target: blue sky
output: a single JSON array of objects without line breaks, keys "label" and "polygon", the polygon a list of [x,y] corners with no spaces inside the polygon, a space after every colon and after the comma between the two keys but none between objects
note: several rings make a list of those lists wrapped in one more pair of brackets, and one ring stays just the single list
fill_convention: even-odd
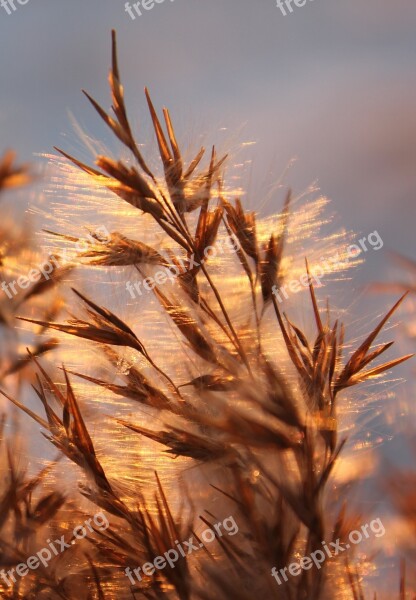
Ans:
[{"label": "blue sky", "polygon": [[[415,257],[416,187],[416,4],[405,0],[342,0],[314,0],[284,17],[273,0],[166,0],[133,21],[125,11],[123,0],[74,0],[70,1],[31,0],[22,7],[16,1],[18,9],[10,16],[0,7],[0,148],[14,147],[23,159],[45,164],[38,154],[50,152],[54,144],[76,152],[80,147],[68,114],[73,114],[83,128],[114,149],[113,140],[80,91],[85,88],[105,107],[109,106],[107,79],[110,57],[110,29],[118,30],[120,63],[130,116],[145,140],[151,132],[142,88],[149,86],[156,106],[169,105],[181,142],[186,143],[201,134],[204,140],[234,154],[245,140],[257,142],[236,157],[253,161],[244,178],[249,184],[248,203],[256,209],[292,158],[297,160],[286,178],[297,193],[316,180],[324,194],[331,198],[336,225],[366,235],[377,229],[385,243],[383,251],[369,254],[349,290],[359,295],[365,281],[397,276],[387,250],[395,250]],[[371,298],[369,303],[373,312],[385,310],[386,298]],[[271,212],[280,206],[281,195],[272,196],[264,210]]]},{"label": "blue sky", "polygon": [[73,0],[69,3],[31,0],[10,16],[0,8],[0,117],[1,147],[14,146],[23,158],[32,159],[34,153],[49,152],[53,145],[65,144],[64,134],[74,141],[68,111],[93,133],[102,137],[104,132],[80,91],[84,87],[108,106],[106,80],[109,62],[109,29],[118,29],[122,70],[130,111],[141,123],[146,116],[142,89],[148,84],[157,105],[168,104],[184,139],[201,128],[214,142],[219,128],[225,128],[234,145],[249,139],[257,142],[249,151],[253,162],[253,193],[263,185],[272,184],[292,157],[298,159],[287,180],[299,191],[317,179],[324,193],[330,196],[343,224],[365,233],[379,228],[388,246],[411,255],[414,249],[415,194],[416,184],[416,72],[414,68],[416,56],[416,4],[401,0],[392,3],[386,0],[348,1],[314,0],[285,18],[272,0],[166,0],[133,21],[125,11],[123,0]]},{"label": "blue sky", "polygon": [[[150,131],[142,88],[147,85],[157,106],[168,105],[182,141],[188,142],[196,133],[233,151],[246,141],[257,142],[244,151],[244,158],[252,158],[252,168],[245,177],[250,184],[249,201],[254,208],[293,157],[297,159],[286,180],[299,192],[314,180],[331,199],[336,225],[366,235],[377,229],[385,243],[383,251],[369,253],[348,290],[352,299],[361,294],[360,284],[383,276],[396,277],[388,252],[389,248],[416,258],[415,236],[416,208],[416,3],[406,0],[314,0],[285,17],[271,0],[166,0],[133,21],[124,10],[124,0],[31,0],[10,16],[0,7],[0,150],[13,146],[21,158],[43,164],[39,154],[49,152],[55,144],[71,150],[78,146],[68,113],[73,113],[81,125],[111,147],[112,139],[80,91],[86,89],[105,107],[109,106],[107,79],[110,57],[110,29],[118,29],[120,65],[130,114],[145,138]],[[371,296],[364,302],[371,315],[384,312],[388,299]],[[280,195],[270,200],[266,212],[277,209]],[[399,455],[401,440],[396,440],[389,453]],[[368,331],[368,322],[360,322],[360,332]],[[350,312],[354,323],[356,304]]]}]

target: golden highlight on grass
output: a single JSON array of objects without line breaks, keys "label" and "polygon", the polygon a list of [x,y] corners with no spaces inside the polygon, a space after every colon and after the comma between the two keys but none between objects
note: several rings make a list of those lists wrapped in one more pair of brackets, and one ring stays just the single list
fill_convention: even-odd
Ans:
[{"label": "golden highlight on grass", "polygon": [[[75,258],[70,268],[52,281],[66,299],[47,311],[18,313],[20,326],[34,327],[39,340],[2,371],[2,395],[37,423],[44,437],[59,451],[59,463],[53,460],[33,477],[17,464],[3,421],[0,436],[5,464],[0,500],[0,567],[8,571],[43,546],[46,537],[59,534],[98,509],[108,512],[110,526],[57,557],[48,568],[35,570],[9,587],[0,579],[1,597],[11,599],[49,599],[251,600],[255,598],[291,600],[362,599],[365,593],[360,566],[352,549],[278,587],[271,576],[271,567],[284,568],[297,557],[310,555],[327,541],[342,539],[364,519],[347,502],[348,486],[337,483],[333,471],[350,443],[342,425],[347,406],[364,404],[366,396],[351,389],[368,380],[375,380],[411,356],[378,359],[393,346],[376,340],[403,300],[403,295],[355,350],[346,341],[345,327],[309,280],[310,321],[305,329],[278,306],[271,289],[281,285],[296,260],[296,238],[311,236],[324,201],[299,211],[291,190],[286,192],[281,213],[265,220],[246,208],[240,198],[230,198],[225,186],[225,159],[213,147],[205,164],[203,148],[189,160],[184,157],[168,109],[163,110],[163,124],[146,89],[145,93],[163,171],[162,175],[151,170],[128,119],[117,59],[116,35],[113,31],[110,85],[113,111],[107,112],[87,92],[85,96],[129,154],[117,159],[97,153],[94,167],[60,149],[69,178],[80,176],[83,190],[89,181],[92,206],[96,201],[111,236],[105,246],[99,240]],[[123,570],[151,561],[175,546],[176,541],[198,536],[199,529],[231,514],[239,526],[238,536],[220,538],[208,548],[131,585]],[[177,264],[178,259],[193,267],[180,273],[174,285],[155,287],[151,296],[131,304],[123,289],[131,274],[143,278],[155,268]],[[12,155],[6,155],[0,168],[0,189],[27,183],[26,169],[12,167]],[[228,236],[235,236],[239,250],[231,256],[204,259],[205,248]],[[69,229],[57,233],[49,225],[45,232],[55,243],[70,244],[81,238]],[[93,282],[119,282],[121,306],[114,308],[117,288],[105,296]],[[20,310],[30,300],[46,298],[51,289],[40,284],[19,303]],[[74,217],[58,206],[56,224],[63,229]],[[31,384],[40,405],[27,401],[22,389]],[[89,274],[80,291],[72,279],[87,268]],[[81,206],[76,215],[82,227],[93,230]],[[110,215],[120,216],[115,230]],[[67,476],[79,486],[64,485]],[[308,259],[299,269],[310,272]],[[57,338],[43,339],[51,329]],[[345,243],[343,235],[330,241]],[[44,354],[54,351],[45,365]],[[19,376],[20,385],[9,384]]]}]

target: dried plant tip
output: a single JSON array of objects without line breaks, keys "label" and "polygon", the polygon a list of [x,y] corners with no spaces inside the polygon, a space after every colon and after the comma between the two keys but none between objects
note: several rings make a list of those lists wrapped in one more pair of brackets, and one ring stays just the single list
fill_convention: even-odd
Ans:
[{"label": "dried plant tip", "polygon": [[108,240],[104,242],[95,244],[86,251],[79,254],[79,258],[85,260],[87,264],[103,266],[153,265],[161,265],[168,266],[167,261],[155,250],[142,242],[130,239],[117,232],[112,232]]},{"label": "dried plant tip", "polygon": [[253,212],[249,213],[245,213],[242,207],[240,200],[236,199],[234,208],[230,203],[224,201],[224,204],[227,215],[227,222],[233,232],[236,236],[245,252],[249,256],[258,264],[259,262],[258,246],[257,242],[256,231],[255,215]]}]

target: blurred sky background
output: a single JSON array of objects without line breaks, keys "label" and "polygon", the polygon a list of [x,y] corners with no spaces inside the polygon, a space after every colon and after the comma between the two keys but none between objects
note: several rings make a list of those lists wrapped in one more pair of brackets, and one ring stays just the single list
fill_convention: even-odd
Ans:
[{"label": "blurred sky background", "polygon": [[[218,136],[226,149],[228,140],[234,149],[247,140],[257,142],[243,153],[254,161],[248,175],[251,207],[263,204],[260,191],[272,185],[292,158],[298,159],[286,178],[298,193],[317,180],[323,193],[331,198],[337,225],[366,235],[377,229],[385,243],[382,252],[369,252],[348,290],[350,301],[361,296],[362,282],[396,277],[388,250],[395,250],[416,259],[415,228],[416,217],[416,2],[409,0],[314,0],[284,17],[273,0],[166,0],[133,21],[124,10],[124,0],[31,0],[10,16],[0,7],[0,150],[13,146],[21,159],[45,162],[34,153],[49,153],[55,144],[72,151],[76,139],[68,114],[73,113],[82,126],[111,146],[112,139],[79,90],[86,89],[107,109],[109,105],[107,77],[110,60],[110,28],[118,30],[120,66],[130,112],[150,132],[142,88],[147,85],[158,108],[168,105],[176,123],[179,139],[191,139],[194,132],[204,131],[211,142]],[[367,313],[381,314],[393,297],[370,295],[364,300]],[[400,455],[400,438],[385,450],[390,457]],[[407,383],[408,400],[414,396],[413,384]],[[360,323],[360,332],[368,332],[368,320]],[[270,212],[278,207],[272,202],[264,210]],[[414,366],[402,371],[410,374]]]},{"label": "blurred sky background", "polygon": [[[69,3],[31,0],[10,16],[0,7],[0,148],[14,147],[22,159],[46,162],[33,154],[50,152],[54,144],[71,150],[76,143],[69,112],[91,133],[111,144],[112,138],[80,91],[86,88],[106,109],[109,105],[107,78],[110,56],[110,28],[118,30],[120,62],[129,110],[146,137],[150,131],[143,93],[144,84],[149,87],[157,107],[168,104],[182,141],[203,131],[211,142],[222,141],[226,150],[248,140],[257,142],[243,156],[253,161],[250,177],[250,205],[261,206],[264,191],[273,184],[292,158],[298,159],[286,179],[298,192],[317,180],[323,193],[331,198],[337,224],[366,235],[377,228],[385,243],[383,252],[367,254],[366,263],[357,274],[357,282],[385,277],[389,248],[416,258],[415,227],[416,218],[416,3],[409,0],[337,0],[308,0],[305,6],[284,17],[274,0],[166,0],[133,21],[124,10],[124,0],[73,0]],[[276,199],[265,210],[276,210]]]},{"label": "blurred sky background", "polygon": [[121,70],[131,113],[143,114],[142,86],[149,85],[157,105],[168,104],[181,130],[189,135],[191,127],[205,128],[210,133],[223,126],[239,141],[257,141],[251,152],[256,180],[272,181],[294,156],[298,160],[288,179],[298,191],[317,178],[323,192],[331,198],[345,225],[365,232],[378,228],[387,245],[411,255],[415,247],[413,227],[416,213],[416,3],[405,0],[383,0],[349,1],[314,0],[284,17],[273,0],[166,0],[133,21],[125,12],[123,0],[73,0],[69,3],[31,0],[10,16],[0,8],[0,115],[1,147],[13,146],[23,159],[33,159],[33,153],[50,151],[53,145],[63,144],[61,133],[70,132],[69,110],[93,132],[97,122],[79,89],[86,88],[105,105],[109,105],[106,79],[109,63],[109,31],[114,26],[119,32]]},{"label": "blurred sky background", "polygon": [[133,21],[124,10],[124,0],[72,0],[64,3],[45,0],[31,0],[10,16],[0,7],[0,119],[1,147],[13,146],[23,159],[33,159],[33,153],[50,152],[53,145],[65,145],[62,134],[71,132],[68,110],[91,131],[103,138],[103,128],[79,90],[86,89],[106,107],[110,104],[106,80],[109,66],[109,33],[112,26],[118,30],[122,73],[131,114],[146,115],[142,88],[149,85],[156,104],[169,106],[182,136],[202,127],[215,140],[215,130],[225,126],[234,142],[257,141],[256,147],[250,147],[255,185],[273,182],[292,157],[298,159],[287,180],[299,191],[317,179],[324,194],[330,197],[345,226],[366,233],[378,229],[388,247],[415,256],[416,169],[416,3],[409,0],[312,0],[285,18],[272,0],[166,0]]},{"label": "blurred sky background", "polygon": [[[360,283],[396,276],[388,251],[394,250],[416,258],[415,231],[416,209],[416,3],[405,0],[365,0],[314,0],[284,17],[273,0],[167,0],[133,20],[126,14],[122,0],[73,0],[69,3],[31,0],[10,16],[0,7],[0,150],[12,146],[22,159],[46,164],[36,153],[49,153],[55,144],[71,151],[78,143],[68,113],[74,114],[80,125],[112,147],[113,140],[80,91],[86,88],[106,109],[109,105],[107,79],[110,57],[110,28],[118,30],[120,63],[129,110],[146,139],[150,131],[143,93],[144,84],[150,88],[156,106],[169,105],[181,141],[203,133],[211,143],[219,140],[225,150],[235,151],[243,141],[257,142],[243,152],[242,160],[252,159],[252,168],[246,170],[250,207],[262,206],[265,192],[272,186],[292,158],[297,158],[286,179],[298,193],[315,181],[331,200],[336,224],[365,235],[377,229],[385,243],[382,251],[366,253],[364,265],[354,274],[354,293],[360,293]],[[273,197],[263,212],[275,211],[281,198]],[[380,312],[387,299],[371,297]]]},{"label": "blurred sky background", "polygon": [[[13,146],[20,158],[46,164],[38,154],[50,152],[54,144],[72,150],[77,141],[68,113],[72,113],[83,127],[111,146],[113,140],[80,91],[86,88],[106,109],[109,105],[107,79],[110,57],[110,28],[118,30],[120,63],[129,111],[147,137],[150,131],[143,93],[144,84],[150,88],[156,106],[169,105],[180,139],[185,141],[202,132],[208,139],[234,151],[244,141],[256,141],[242,155],[253,162],[245,177],[250,184],[249,206],[262,206],[265,191],[275,182],[292,158],[297,158],[286,179],[298,193],[317,180],[323,193],[331,198],[336,224],[366,235],[377,228],[385,244],[382,252],[369,252],[355,277],[355,283],[395,276],[388,250],[394,250],[416,258],[415,231],[416,209],[416,3],[405,0],[365,0],[314,0],[284,17],[273,0],[166,0],[133,21],[125,11],[122,0],[73,0],[69,3],[31,0],[10,16],[0,7],[0,149]],[[278,199],[274,197],[262,211],[276,211]]]}]

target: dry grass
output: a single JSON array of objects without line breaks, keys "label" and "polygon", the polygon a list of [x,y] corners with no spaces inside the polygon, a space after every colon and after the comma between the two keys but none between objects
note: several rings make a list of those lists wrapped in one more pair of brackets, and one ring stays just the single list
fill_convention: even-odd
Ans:
[{"label": "dry grass", "polygon": [[[364,381],[376,379],[410,356],[375,363],[392,343],[375,344],[382,329],[403,300],[403,296],[355,350],[345,343],[344,325],[327,308],[322,308],[310,277],[309,290],[312,320],[306,331],[280,309],[271,289],[285,280],[290,220],[295,218],[292,195],[289,191],[270,231],[238,200],[231,200],[225,190],[223,173],[226,157],[218,157],[214,147],[205,166],[203,148],[188,162],[184,159],[167,109],[162,124],[146,89],[146,96],[163,168],[163,179],[150,169],[128,120],[117,60],[116,38],[113,32],[111,81],[112,111],[110,115],[86,94],[103,121],[130,153],[130,158],[116,160],[99,154],[93,167],[60,150],[62,155],[90,178],[93,191],[101,190],[110,203],[120,199],[127,204],[131,232],[152,228],[154,244],[112,230],[109,244],[98,243],[79,255],[79,267],[113,270],[132,268],[139,278],[161,265],[177,264],[177,256],[192,268],[182,270],[175,286],[156,286],[152,300],[158,307],[146,312],[137,302],[131,323],[120,317],[105,302],[74,289],[85,315],[57,321],[57,310],[45,316],[20,314],[23,321],[44,331],[57,331],[62,345],[67,334],[78,338],[94,359],[100,354],[106,359],[112,380],[65,368],[52,374],[38,358],[48,347],[38,345],[9,369],[8,374],[29,361],[38,373],[34,388],[46,416],[40,416],[9,390],[2,394],[39,424],[47,438],[65,458],[61,464],[74,463],[80,471],[79,493],[64,494],[54,488],[32,504],[35,490],[42,487],[51,466],[31,480],[16,469],[9,451],[8,473],[2,489],[0,527],[7,528],[7,540],[2,533],[2,568],[9,568],[27,557],[46,529],[65,531],[69,523],[80,524],[82,512],[103,509],[111,516],[111,527],[104,533],[96,533],[77,551],[69,550],[48,569],[35,571],[10,589],[3,585],[2,598],[128,599],[251,600],[257,597],[286,600],[363,599],[360,565],[349,551],[279,587],[269,574],[272,566],[279,568],[322,547],[322,540],[344,539],[364,518],[346,505],[345,492],[333,479],[333,471],[348,442],[340,427],[345,393]],[[181,559],[175,569],[165,568],[132,587],[122,571],[146,563],[197,532],[205,524],[213,524],[231,513],[239,525],[239,535],[223,539],[189,560]],[[231,276],[215,258],[203,261],[205,248],[222,236],[232,235],[240,242]],[[149,477],[140,461],[113,454],[125,442],[135,448],[146,447],[157,473]],[[5,187],[25,181],[25,170],[13,168],[10,157],[6,157],[0,175]],[[162,333],[162,344],[139,330],[149,313]],[[111,416],[99,416],[99,403],[88,400],[104,389],[111,407]],[[242,301],[238,305],[229,301],[224,285],[234,286],[236,269]],[[138,357],[125,371],[119,368],[123,348]],[[174,461],[175,480],[163,479],[167,459]],[[68,234],[49,234],[71,243],[77,239]],[[78,398],[77,388],[88,397]]]}]

